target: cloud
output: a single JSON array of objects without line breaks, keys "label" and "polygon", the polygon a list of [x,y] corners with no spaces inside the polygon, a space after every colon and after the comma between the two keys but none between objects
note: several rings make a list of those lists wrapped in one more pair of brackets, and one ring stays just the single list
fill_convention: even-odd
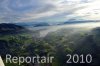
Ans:
[{"label": "cloud", "polygon": [[[49,2],[49,6],[47,5],[46,4],[47,8],[45,7],[46,10],[43,9],[42,13],[40,12],[41,10],[37,13],[31,12],[32,13],[27,13],[24,15],[28,17],[21,19],[21,20],[25,21],[29,20],[30,21],[35,19],[47,17],[45,18],[50,17],[58,16],[59,18],[59,14],[64,14],[64,15],[61,16],[64,16],[65,15],[66,12],[66,15],[71,14],[72,14],[72,10],[74,13],[75,10],[80,9],[82,8],[83,6],[81,8],[78,6],[77,8],[76,4],[80,4],[75,2],[76,3],[69,3],[64,0],[63,1],[59,0],[60,1],[57,0],[53,1],[53,0]],[[71,4],[73,5],[70,5]],[[73,8],[73,6],[74,6],[74,7]],[[51,9],[50,10],[50,8],[51,8]],[[28,18],[29,17],[31,18]]]},{"label": "cloud", "polygon": [[[80,19],[76,17],[81,17],[81,19],[86,19],[91,17],[95,19],[96,19],[97,16],[92,14],[98,14],[100,10],[99,7],[96,7],[99,5],[100,1],[98,0],[93,1],[95,0],[0,0],[0,22],[27,22],[42,21],[63,21],[75,18],[78,19]],[[97,3],[98,5],[96,5]],[[93,16],[94,16],[95,16],[94,18]],[[97,9],[94,9],[95,8]]]},{"label": "cloud", "polygon": [[83,9],[79,10],[78,10],[74,13],[77,14],[79,16],[86,16],[82,18],[85,19],[92,19],[99,20],[100,14],[100,7],[97,6],[100,6],[100,0],[96,0],[92,2],[87,4],[87,7]]}]

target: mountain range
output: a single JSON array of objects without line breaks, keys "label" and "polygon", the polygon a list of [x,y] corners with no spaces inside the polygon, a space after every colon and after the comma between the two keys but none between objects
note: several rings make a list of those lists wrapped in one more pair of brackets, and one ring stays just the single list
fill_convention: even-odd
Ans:
[{"label": "mountain range", "polygon": [[27,22],[15,23],[14,24],[22,26],[26,26],[27,27],[31,26],[35,27],[48,26],[59,25],[72,24],[85,23],[91,23],[96,22],[100,22],[100,20],[69,20],[64,22],[60,22],[54,23],[56,22],[53,23],[52,21],[52,25],[50,22]]}]

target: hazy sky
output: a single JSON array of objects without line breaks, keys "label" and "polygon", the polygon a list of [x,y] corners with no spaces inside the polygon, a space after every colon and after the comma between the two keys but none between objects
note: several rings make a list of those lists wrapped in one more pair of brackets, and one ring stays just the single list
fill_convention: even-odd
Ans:
[{"label": "hazy sky", "polygon": [[95,20],[99,20],[100,16],[100,0],[0,0],[0,22],[45,22],[43,21],[48,22],[61,22],[69,20],[91,20],[91,19]]}]

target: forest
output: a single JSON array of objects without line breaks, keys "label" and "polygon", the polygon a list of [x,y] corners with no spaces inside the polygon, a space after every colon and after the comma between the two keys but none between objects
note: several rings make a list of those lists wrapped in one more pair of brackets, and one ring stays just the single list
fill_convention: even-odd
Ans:
[{"label": "forest", "polygon": [[[5,54],[11,54],[13,56],[25,56],[23,57],[29,56],[31,57],[36,55],[37,53],[40,56],[47,56],[49,54],[50,56],[54,56],[56,58],[53,61],[53,63],[42,64],[34,63],[22,63],[21,66],[85,66],[100,65],[99,61],[100,61],[100,31],[100,27],[97,27],[92,29],[76,28],[62,28],[52,32],[50,32],[44,37],[39,37],[38,35],[41,30],[31,31],[24,27],[12,24],[5,24],[0,24],[0,55],[1,55],[5,63]],[[65,56],[68,54],[72,54],[70,55],[76,54],[81,55],[81,54],[85,55],[90,54],[92,55],[93,59],[92,63],[86,63],[82,64],[80,63],[74,64],[76,63],[67,64],[66,61],[69,58]],[[18,64],[10,63],[6,63],[5,64],[5,66],[18,66]],[[10,25],[10,27],[5,27],[5,26],[9,26]],[[36,36],[33,36],[34,35]]]}]

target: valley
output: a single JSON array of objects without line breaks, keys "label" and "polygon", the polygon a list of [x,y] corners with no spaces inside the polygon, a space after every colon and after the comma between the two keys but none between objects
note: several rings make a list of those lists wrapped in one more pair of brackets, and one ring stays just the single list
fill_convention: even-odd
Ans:
[{"label": "valley", "polygon": [[[71,66],[90,65],[99,65],[100,55],[100,37],[100,23],[86,23],[82,24],[78,24],[62,25],[50,26],[32,27],[31,28],[25,27],[21,28],[21,31],[19,27],[18,31],[20,31],[17,33],[16,31],[18,30],[14,29],[12,34],[10,30],[9,32],[8,29],[10,27],[4,27],[2,26],[3,29],[5,29],[7,30],[4,30],[5,34],[2,34],[1,32],[0,39],[0,45],[1,43],[0,49],[0,53],[3,58],[4,61],[5,59],[5,55],[7,54],[11,54],[13,56],[30,56],[35,56],[37,53],[40,56],[47,56],[48,54],[53,56],[55,57],[54,62],[46,65],[55,66],[62,66],[60,65],[67,66]],[[93,62],[89,64],[86,63],[82,64],[79,63],[75,64],[74,63],[70,64],[66,64],[65,60],[66,60],[69,58],[65,56],[68,54],[72,54],[70,55],[76,54],[81,55],[81,54],[85,55],[90,54],[93,56]],[[30,66],[30,64],[33,66],[36,66],[35,62],[33,65],[32,63],[28,64],[26,63],[22,63],[21,66]],[[14,64],[6,63],[5,62],[6,66],[18,66],[18,64]],[[37,64],[40,66],[44,66],[47,64]],[[18,27],[17,25],[13,27]],[[10,24],[6,24],[4,25],[8,25]],[[24,32],[23,30],[24,28]],[[1,31],[3,32],[3,30]],[[19,50],[20,48],[20,52]]]}]

